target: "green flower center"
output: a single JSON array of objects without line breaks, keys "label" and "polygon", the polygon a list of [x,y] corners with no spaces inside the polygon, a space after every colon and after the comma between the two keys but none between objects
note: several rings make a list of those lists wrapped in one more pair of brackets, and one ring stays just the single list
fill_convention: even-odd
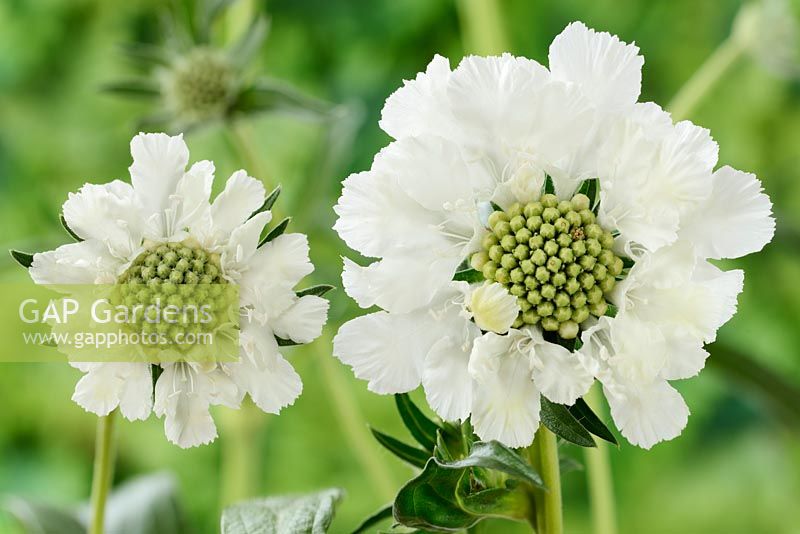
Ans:
[{"label": "green flower center", "polygon": [[176,112],[193,120],[207,119],[224,114],[230,103],[234,91],[235,73],[233,66],[223,55],[213,50],[198,48],[176,62],[167,80],[165,94]]},{"label": "green flower center", "polygon": [[613,252],[614,236],[597,224],[595,215],[589,208],[589,198],[581,193],[569,200],[559,201],[555,195],[545,193],[539,201],[523,205],[516,202],[507,211],[494,211],[489,218],[490,233],[483,238],[481,250],[471,257],[471,266],[482,272],[485,279],[502,284],[516,297],[521,311],[513,326],[541,324],[542,330],[556,332],[563,339],[577,338],[581,325],[592,315],[599,317],[606,313],[608,306],[605,296],[614,288],[617,277],[622,274],[624,261]]},{"label": "green flower center", "polygon": [[195,334],[212,331],[219,323],[214,311],[223,311],[228,304],[228,297],[224,291],[227,281],[222,277],[219,257],[189,242],[157,244],[141,253],[118,279],[111,301],[115,305],[124,305],[132,319],[128,326],[135,332],[147,335],[159,333],[178,346],[187,342],[187,334]]}]

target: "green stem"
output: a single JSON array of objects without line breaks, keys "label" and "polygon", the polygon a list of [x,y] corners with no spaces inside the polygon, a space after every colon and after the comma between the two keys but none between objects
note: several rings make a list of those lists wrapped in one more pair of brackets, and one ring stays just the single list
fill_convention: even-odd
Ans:
[{"label": "green stem", "polygon": [[[594,534],[617,534],[614,491],[611,466],[609,459],[609,446],[604,440],[597,440],[597,448],[584,448],[585,454],[589,496]],[[602,397],[599,384],[595,384],[584,399],[596,413],[600,410],[602,403]]]},{"label": "green stem", "polygon": [[535,529],[537,534],[563,534],[562,500],[560,478],[557,437],[542,424],[537,432],[533,443],[528,450],[528,458],[533,468],[539,472],[546,490],[534,490],[532,495],[535,520],[531,517],[529,521]]},{"label": "green stem", "polygon": [[251,129],[244,123],[240,120],[230,120],[225,124],[224,132],[229,145],[241,164],[249,174],[261,180],[269,190],[269,178],[265,169],[262,165],[256,149],[251,140],[253,135]]},{"label": "green stem", "polygon": [[372,484],[382,501],[393,501],[396,489],[391,475],[378,452],[378,448],[368,431],[358,410],[357,405],[347,384],[343,378],[341,370],[336,364],[334,358],[325,347],[330,347],[332,342],[330,332],[326,329],[323,334],[314,344],[316,357],[322,369],[325,383],[329,389],[336,417],[346,439],[349,443],[349,448],[354,451],[356,458],[363,463],[363,468],[371,479]]},{"label": "green stem", "polygon": [[104,530],[104,520],[106,500],[112,483],[114,466],[114,424],[116,411],[112,411],[108,416],[99,417],[97,423],[96,440],[91,497],[91,521],[89,527],[89,534],[102,534]]},{"label": "green stem", "polygon": [[249,399],[245,399],[242,404],[240,410],[226,410],[222,412],[220,420],[223,430],[221,438],[220,497],[221,508],[238,501],[255,496],[259,493],[262,473],[259,449],[259,436],[264,427],[265,415]]},{"label": "green stem", "polygon": [[496,0],[455,0],[461,25],[465,52],[470,53],[488,55],[500,54],[510,50],[503,26],[501,11]]},{"label": "green stem", "polygon": [[743,54],[746,48],[746,41],[734,33],[721,43],[712,54],[680,89],[671,102],[668,107],[675,121],[683,120],[690,115],[695,108],[730,68]]}]

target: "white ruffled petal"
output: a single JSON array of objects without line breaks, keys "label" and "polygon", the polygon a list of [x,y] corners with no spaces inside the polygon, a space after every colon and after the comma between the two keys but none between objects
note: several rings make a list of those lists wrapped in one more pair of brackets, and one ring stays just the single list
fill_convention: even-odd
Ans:
[{"label": "white ruffled petal", "polygon": [[105,416],[118,407],[124,417],[130,420],[145,420],[152,412],[152,382],[149,364],[118,362],[104,362],[102,363],[86,363],[79,367],[86,373],[77,384],[72,399],[86,410],[99,416]]},{"label": "white ruffled petal", "polygon": [[131,140],[131,152],[133,159],[133,163],[129,168],[133,187],[148,217],[153,214],[161,213],[169,206],[169,196],[175,191],[177,183],[183,175],[189,158],[189,152],[182,135],[171,136],[161,133],[140,133]]},{"label": "white ruffled petal", "polygon": [[681,236],[691,241],[701,257],[718,259],[725,258],[737,258],[760,250],[773,239],[775,231],[775,220],[772,216],[772,204],[755,175],[739,171],[726,166],[714,172],[712,190],[708,198],[688,219],[682,226]]},{"label": "white ruffled petal", "polygon": [[424,361],[427,354],[433,344],[439,337],[437,325],[426,309],[406,314],[398,314],[379,312],[358,317],[344,324],[335,337],[333,355],[352,368],[356,377],[368,381],[368,389],[379,394],[391,394],[411,391],[420,385]]},{"label": "white ruffled petal", "polygon": [[598,32],[588,28],[582,22],[572,22],[553,41],[549,50],[549,65],[554,77],[560,80],[579,84],[583,92],[599,107],[610,111],[633,105],[638,99],[641,89],[641,71],[645,59],[639,55],[639,48],[633,44],[626,44],[617,37],[605,32]]},{"label": "white ruffled petal", "polygon": [[369,257],[379,257],[396,253],[414,254],[419,252],[452,250],[454,254],[459,253],[437,228],[447,214],[426,209],[407,194],[398,183],[397,175],[373,170],[351,175],[345,180],[342,194],[334,210],[339,217],[334,226],[340,237],[352,248]]},{"label": "white ruffled petal", "polygon": [[302,381],[292,366],[281,355],[272,332],[267,328],[254,323],[245,323],[240,338],[242,346],[242,361],[226,366],[237,384],[248,393],[259,408],[268,413],[278,414],[284,407],[291,405],[302,392]]},{"label": "white ruffled petal", "polygon": [[403,86],[388,97],[384,106],[379,124],[384,131],[396,139],[430,133],[445,133],[452,128],[452,120],[447,113],[446,98],[446,88],[451,72],[448,60],[442,56],[436,55],[429,64],[425,72],[418,74],[414,80],[406,80]]},{"label": "white ruffled petal", "polygon": [[211,206],[211,219],[215,238],[219,240],[225,239],[233,230],[241,225],[258,209],[262,206],[265,200],[265,187],[259,180],[250,176],[242,169],[233,173],[226,183],[224,190],[217,196]]},{"label": "white ruffled petal", "polygon": [[61,209],[69,228],[84,239],[101,241],[118,258],[128,258],[141,243],[145,225],[133,188],[125,183],[117,180],[103,185],[86,184],[76,193],[71,193]]},{"label": "white ruffled petal", "polygon": [[544,396],[555,403],[571,405],[579,398],[586,394],[595,379],[589,371],[582,354],[569,352],[565,347],[544,341],[535,345],[532,352],[533,381]]},{"label": "white ruffled petal", "polygon": [[178,182],[174,193],[171,197],[171,211],[170,215],[171,223],[164,233],[164,237],[170,239],[175,235],[188,229],[203,239],[210,229],[210,206],[209,201],[214,178],[215,168],[213,162],[205,160],[193,164]]},{"label": "white ruffled petal", "polygon": [[225,273],[230,276],[232,272],[239,275],[256,252],[262,231],[272,218],[271,212],[267,211],[256,214],[232,232],[228,241],[223,250],[221,258],[221,264]]},{"label": "white ruffled petal", "polygon": [[474,380],[472,419],[476,434],[483,440],[497,440],[510,447],[526,447],[531,444],[540,422],[540,393],[531,378],[530,359],[514,349],[515,337],[508,335],[502,336],[492,333],[488,333],[475,341],[469,364],[470,373]]},{"label": "white ruffled petal", "polygon": [[421,254],[416,257],[389,257],[363,268],[345,257],[342,278],[345,291],[364,309],[375,305],[395,313],[406,313],[430,303],[440,288],[445,287],[451,280],[460,261],[459,257],[448,259],[430,260]]},{"label": "white ruffled petal", "polygon": [[648,385],[620,387],[612,391],[606,387],[604,391],[608,400],[612,417],[617,427],[630,443],[648,449],[659,442],[672,439],[680,435],[688,420],[689,409],[681,395],[665,381],[657,381]]},{"label": "white ruffled petal", "polygon": [[117,271],[122,262],[111,255],[104,244],[96,240],[89,240],[81,242],[63,245],[52,251],[34,254],[32,264],[29,270],[30,276],[36,284],[81,284],[114,283],[116,279]]},{"label": "white ruffled petal", "polygon": [[464,420],[470,415],[473,396],[473,381],[468,369],[473,340],[481,335],[479,329],[469,322],[465,322],[465,329],[466,334],[463,338],[456,335],[441,337],[431,348],[424,363],[422,381],[428,403],[437,415],[446,421]]},{"label": "white ruffled petal", "polygon": [[294,304],[278,317],[269,323],[276,335],[285,339],[290,339],[298,343],[309,343],[321,335],[322,329],[326,321],[329,307],[329,300],[313,295],[306,295],[296,300]]}]

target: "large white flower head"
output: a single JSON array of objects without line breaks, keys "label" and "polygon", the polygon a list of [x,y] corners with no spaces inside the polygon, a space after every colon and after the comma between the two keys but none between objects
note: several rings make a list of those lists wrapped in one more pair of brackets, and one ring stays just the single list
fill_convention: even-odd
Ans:
[{"label": "large white flower head", "polygon": [[215,168],[211,161],[199,161],[187,169],[189,153],[181,135],[139,134],[131,142],[133,164],[130,168],[131,184],[117,180],[105,185],[86,184],[78,193],[70,194],[62,209],[65,222],[80,241],[34,255],[29,274],[37,284],[138,284],[133,287],[164,288],[170,284],[237,284],[239,300],[233,311],[240,313],[239,360],[228,362],[177,361],[158,364],[114,361],[73,364],[85,373],[77,385],[73,399],[86,410],[102,416],[117,408],[128,420],[145,419],[153,412],[164,417],[167,439],[183,448],[211,442],[218,435],[209,411],[211,405],[238,407],[246,393],[264,412],[277,413],[297,398],[303,387],[299,376],[281,354],[279,346],[307,343],[319,336],[327,315],[328,302],[315,294],[295,293],[294,286],[313,270],[306,235],[273,231],[263,238],[262,233],[272,217],[270,208],[275,196],[267,197],[262,183],[241,170],[234,173],[216,199],[210,200]]},{"label": "large white flower head", "polygon": [[770,203],[755,176],[725,167],[715,171],[718,149],[706,130],[687,122],[674,123],[658,105],[638,102],[643,61],[636,46],[573,22],[552,42],[548,69],[532,60],[513,56],[465,58],[454,71],[444,57],[435,57],[426,70],[387,98],[380,126],[395,139],[376,156],[371,170],[349,176],[335,210],[339,217],[334,228],[350,247],[376,261],[364,267],[345,259],[343,280],[346,291],[362,307],[383,309],[343,324],[334,342],[334,353],[378,394],[406,392],[422,384],[431,407],[445,420],[471,419],[477,435],[516,447],[530,444],[540,422],[540,396],[561,404],[573,404],[597,378],[604,384],[615,422],[630,442],[645,447],[677,435],[685,425],[688,409],[667,380],[686,378],[701,370],[706,354],[702,347],[733,314],[742,284],[741,271],[723,272],[705,260],[712,258],[734,258],[761,249],[775,232]]}]

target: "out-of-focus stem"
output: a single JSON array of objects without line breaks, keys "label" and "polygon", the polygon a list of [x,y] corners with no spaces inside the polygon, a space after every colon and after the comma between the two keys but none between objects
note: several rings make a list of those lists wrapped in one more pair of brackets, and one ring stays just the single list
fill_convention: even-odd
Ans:
[{"label": "out-of-focus stem", "polygon": [[261,180],[269,190],[271,185],[266,171],[261,162],[260,158],[256,149],[252,142],[253,135],[249,126],[240,120],[231,120],[226,125],[224,131],[230,146],[241,164],[249,174]]},{"label": "out-of-focus stem", "polygon": [[461,27],[462,39],[464,43],[464,48],[467,53],[487,55],[499,54],[509,51],[509,44],[507,40],[502,19],[501,10],[498,5],[498,0],[456,0]]},{"label": "out-of-focus stem", "polygon": [[239,410],[224,410],[220,416],[221,428],[220,504],[221,508],[237,501],[257,496],[261,488],[263,482],[260,478],[263,464],[258,447],[260,442],[259,436],[263,431],[268,416],[259,410],[249,399],[245,399]]},{"label": "out-of-focus stem", "polygon": [[[609,457],[609,446],[604,440],[596,440],[597,448],[584,448],[585,454],[588,486],[592,520],[594,534],[616,534],[617,530],[614,491],[612,473]],[[602,405],[602,397],[599,384],[595,384],[586,396],[585,400],[595,413],[599,412]]]},{"label": "out-of-focus stem", "polygon": [[115,449],[114,438],[115,431],[114,426],[116,411],[112,411],[109,415],[98,418],[91,495],[91,518],[89,528],[89,534],[102,534],[104,530],[105,505],[113,478]]}]

